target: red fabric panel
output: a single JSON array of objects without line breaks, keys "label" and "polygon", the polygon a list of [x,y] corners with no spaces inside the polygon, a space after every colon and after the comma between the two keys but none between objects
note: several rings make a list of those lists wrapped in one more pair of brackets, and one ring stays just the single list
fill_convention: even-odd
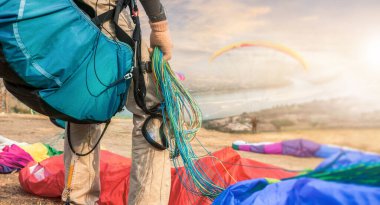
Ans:
[{"label": "red fabric panel", "polygon": [[[60,197],[64,187],[64,170],[63,155],[59,155],[45,160],[39,163],[33,162],[29,164],[19,172],[19,178],[20,184],[25,191],[39,196],[50,197]],[[100,167],[100,177],[102,190],[100,198],[101,204],[126,204],[129,188],[129,177],[130,173],[131,159],[106,151],[101,150]]]},{"label": "red fabric panel", "polygon": [[[207,175],[216,183],[221,186],[226,187],[235,183],[232,177],[237,181],[241,181],[256,178],[270,178],[279,179],[296,176],[297,173],[285,171],[278,167],[248,159],[242,157],[235,151],[231,148],[225,148],[212,154],[224,163],[225,169],[219,161],[212,158],[204,158],[199,160],[208,168]],[[183,173],[185,169],[181,168],[177,173],[172,169],[172,188],[170,198],[170,205],[184,204],[185,205],[196,204],[204,205],[212,203],[207,198],[196,196],[188,192],[181,183],[178,175]],[[220,180],[221,177],[224,180]]]},{"label": "red fabric panel", "polygon": [[[278,179],[295,176],[296,173],[284,171],[274,166],[258,162],[253,160],[241,158],[239,154],[231,148],[226,148],[212,154],[224,163],[225,169],[217,159],[209,157],[200,159],[200,163],[206,168],[206,173],[213,181],[223,186],[227,186],[235,183],[231,176],[232,176],[238,181],[262,177]],[[64,174],[63,155],[47,159],[38,164],[34,163],[30,163],[20,172],[19,177],[20,183],[25,191],[41,196],[52,197],[59,197],[64,187]],[[101,151],[101,161],[100,165],[101,169],[101,182],[102,192],[100,198],[100,204],[127,204],[127,200],[129,188],[129,177],[130,173],[131,159],[120,156],[107,151]],[[184,204],[210,204],[211,202],[206,198],[193,195],[186,190],[177,176],[183,174],[184,169],[180,168],[177,173],[175,169],[172,169],[172,187],[170,197],[170,205]]]},{"label": "red fabric panel", "polygon": [[61,155],[59,156],[52,157],[38,163],[34,161],[29,163],[26,167],[21,170],[19,174],[19,180],[20,184],[25,191],[32,193],[39,196],[52,197],[58,197],[61,195],[64,185],[64,171],[63,156]]}]

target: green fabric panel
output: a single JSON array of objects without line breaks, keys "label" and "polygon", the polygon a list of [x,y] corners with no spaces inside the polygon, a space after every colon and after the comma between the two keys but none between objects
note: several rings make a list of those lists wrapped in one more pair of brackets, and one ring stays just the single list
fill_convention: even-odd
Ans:
[{"label": "green fabric panel", "polygon": [[47,154],[51,157],[52,156],[54,156],[59,155],[63,153],[63,151],[59,151],[47,144],[45,144],[43,145],[47,148],[48,152]]}]

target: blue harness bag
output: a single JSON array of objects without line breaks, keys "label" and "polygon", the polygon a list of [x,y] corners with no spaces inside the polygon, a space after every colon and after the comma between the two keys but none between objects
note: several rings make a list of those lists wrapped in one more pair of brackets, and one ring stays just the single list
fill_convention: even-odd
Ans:
[{"label": "blue harness bag", "polygon": [[[71,0],[0,0],[0,75],[4,80],[6,88],[21,101],[38,112],[53,118],[80,123],[106,122],[118,111],[124,106],[131,80],[134,54],[132,46],[120,41],[110,39],[102,33],[94,21],[87,15]],[[120,13],[120,8],[118,13],[108,12],[113,18]],[[109,18],[103,14],[103,20]]]}]

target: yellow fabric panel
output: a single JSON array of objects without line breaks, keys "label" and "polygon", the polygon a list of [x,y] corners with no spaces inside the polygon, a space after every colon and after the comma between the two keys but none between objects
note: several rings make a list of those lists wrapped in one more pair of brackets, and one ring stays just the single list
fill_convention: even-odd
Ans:
[{"label": "yellow fabric panel", "polygon": [[48,151],[46,147],[41,143],[33,143],[35,144],[24,145],[20,146],[23,150],[30,154],[35,161],[38,162],[42,161],[45,159],[49,158],[48,153]]}]

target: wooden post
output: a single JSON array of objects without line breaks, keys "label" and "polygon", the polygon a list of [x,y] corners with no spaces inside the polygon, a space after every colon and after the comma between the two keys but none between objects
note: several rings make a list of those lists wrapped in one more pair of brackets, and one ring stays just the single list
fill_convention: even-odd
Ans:
[{"label": "wooden post", "polygon": [[5,112],[5,87],[3,83],[3,81],[0,77],[0,113]]},{"label": "wooden post", "polygon": [[9,95],[6,89],[4,90],[5,102],[5,113],[10,113],[9,106]]}]

